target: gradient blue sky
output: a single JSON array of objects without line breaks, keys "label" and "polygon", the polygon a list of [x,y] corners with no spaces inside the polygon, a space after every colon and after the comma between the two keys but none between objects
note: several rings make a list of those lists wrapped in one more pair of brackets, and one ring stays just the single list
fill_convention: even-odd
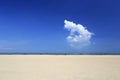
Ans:
[{"label": "gradient blue sky", "polygon": [[[120,0],[0,0],[0,52],[120,52]],[[66,38],[69,34],[70,33],[68,31],[64,29],[64,21],[65,19],[77,23],[84,25],[91,32],[95,33],[95,34],[91,39],[91,45],[81,48],[77,48],[77,49],[70,46],[68,42],[67,43]]]}]

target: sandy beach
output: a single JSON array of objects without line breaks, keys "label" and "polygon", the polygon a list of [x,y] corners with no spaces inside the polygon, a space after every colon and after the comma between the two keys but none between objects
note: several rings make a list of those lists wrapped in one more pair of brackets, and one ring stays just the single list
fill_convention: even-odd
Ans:
[{"label": "sandy beach", "polygon": [[0,55],[0,80],[120,80],[120,56],[115,56],[109,55],[103,56],[105,55],[98,56],[100,55]]}]

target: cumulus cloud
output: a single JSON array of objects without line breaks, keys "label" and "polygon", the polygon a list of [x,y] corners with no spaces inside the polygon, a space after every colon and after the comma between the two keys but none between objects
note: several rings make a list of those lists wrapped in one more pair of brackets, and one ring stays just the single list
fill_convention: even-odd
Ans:
[{"label": "cumulus cloud", "polygon": [[92,38],[93,33],[87,30],[83,25],[79,24],[77,24],[73,22],[66,20],[64,20],[64,24],[65,22],[64,27],[64,28],[68,30],[69,32],[70,30],[70,34],[66,37],[68,38],[66,38],[68,42],[69,42],[72,47],[76,47],[79,48],[90,45],[91,41],[90,43],[90,39]]}]

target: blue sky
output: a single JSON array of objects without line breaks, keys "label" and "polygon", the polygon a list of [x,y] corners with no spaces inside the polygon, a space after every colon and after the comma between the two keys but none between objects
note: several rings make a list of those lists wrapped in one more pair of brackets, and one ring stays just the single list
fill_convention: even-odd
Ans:
[{"label": "blue sky", "polygon": [[[71,52],[94,52],[92,53],[99,52],[120,52],[120,1],[118,0],[0,0],[0,52]],[[78,48],[70,46],[70,42],[69,42],[65,39],[70,35],[70,31],[65,29],[65,25],[64,20],[67,20],[76,24],[80,24],[85,27],[89,32],[94,33],[89,40],[90,44],[86,46]],[[78,44],[81,45],[82,43]]]}]

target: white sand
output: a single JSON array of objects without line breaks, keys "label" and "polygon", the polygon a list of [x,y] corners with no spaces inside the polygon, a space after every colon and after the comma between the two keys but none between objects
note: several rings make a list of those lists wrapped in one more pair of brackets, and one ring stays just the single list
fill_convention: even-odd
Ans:
[{"label": "white sand", "polygon": [[42,55],[0,55],[0,80],[120,80],[120,56],[91,56],[81,55],[77,56],[77,55],[66,56]]}]

